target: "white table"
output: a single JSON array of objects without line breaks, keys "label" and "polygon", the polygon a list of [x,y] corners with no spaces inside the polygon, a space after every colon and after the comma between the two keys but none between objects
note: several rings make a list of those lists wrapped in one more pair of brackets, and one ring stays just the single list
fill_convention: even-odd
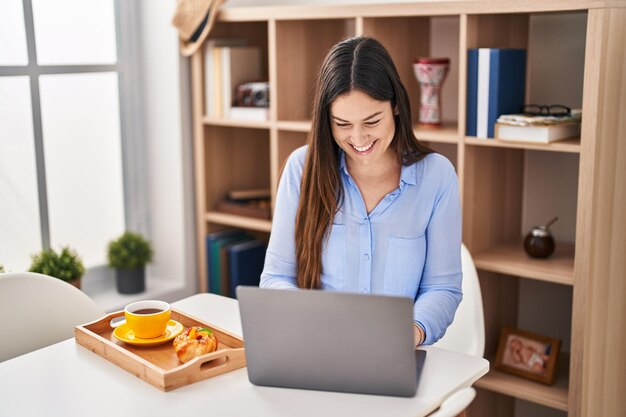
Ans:
[{"label": "white table", "polygon": [[[165,393],[79,345],[72,338],[65,341],[13,359],[0,364],[0,415],[9,417],[30,416],[65,417],[82,415],[97,416],[220,416],[358,416],[424,416],[436,409],[442,401],[457,390],[470,385],[488,371],[489,365],[486,360],[431,347],[425,348],[428,352],[417,394],[414,398],[401,398],[253,386],[248,380],[245,368],[202,381]],[[198,294],[172,304],[175,308],[219,326],[241,336],[238,301],[210,294]]]}]

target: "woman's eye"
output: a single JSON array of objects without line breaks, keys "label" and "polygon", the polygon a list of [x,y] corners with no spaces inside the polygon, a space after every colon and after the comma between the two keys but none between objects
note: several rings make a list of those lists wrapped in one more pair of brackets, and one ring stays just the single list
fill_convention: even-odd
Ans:
[{"label": "woman's eye", "polygon": [[342,128],[349,127],[350,125],[346,123],[336,123],[336,126]]},{"label": "woman's eye", "polygon": [[377,125],[380,121],[381,119],[364,123],[368,126],[373,126]]}]

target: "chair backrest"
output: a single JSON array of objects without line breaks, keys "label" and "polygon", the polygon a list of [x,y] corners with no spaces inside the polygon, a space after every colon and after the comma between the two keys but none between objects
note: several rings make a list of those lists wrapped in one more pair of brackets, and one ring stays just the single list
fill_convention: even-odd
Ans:
[{"label": "chair backrest", "polygon": [[104,315],[104,311],[91,299],[85,294],[73,286],[56,278],[36,273],[24,272],[22,273],[8,273],[0,274],[0,317],[8,324],[4,339],[0,346],[0,362],[70,338],[74,336],[74,326],[96,320]]},{"label": "chair backrest", "polygon": [[445,334],[434,346],[443,348],[480,357],[484,356],[485,336],[485,329],[482,298],[480,286],[475,266],[470,253],[466,247],[462,244],[462,265],[463,279],[462,284],[463,298],[457,310],[453,321],[447,330]]},{"label": "chair backrest", "polygon": [[450,417],[465,416],[466,414],[462,412],[469,406],[476,396],[476,390],[471,387],[467,387],[455,392],[442,403],[438,410],[428,415],[428,417]]}]

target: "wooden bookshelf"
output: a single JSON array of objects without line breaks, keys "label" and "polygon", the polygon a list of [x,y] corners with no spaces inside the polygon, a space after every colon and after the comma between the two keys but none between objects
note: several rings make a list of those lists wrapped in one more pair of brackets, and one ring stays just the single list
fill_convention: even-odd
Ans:
[{"label": "wooden bookshelf", "polygon": [[[198,275],[199,290],[206,291],[205,235],[210,231],[234,227],[269,236],[271,222],[216,211],[217,203],[230,188],[271,188],[273,201],[283,164],[292,151],[305,143],[309,131],[314,82],[322,57],[335,42],[357,35],[375,36],[389,49],[410,97],[416,136],[453,161],[458,173],[463,212],[463,241],[473,255],[479,273],[485,309],[486,356],[494,355],[502,324],[515,324],[521,304],[517,284],[527,279],[572,287],[571,330],[571,361],[563,362],[563,372],[554,386],[542,385],[493,370],[476,384],[481,391],[468,411],[468,416],[514,415],[516,398],[567,412],[570,417],[593,415],[617,416],[626,406],[626,400],[619,389],[624,361],[619,352],[605,347],[626,345],[626,332],[622,323],[623,277],[626,273],[626,222],[621,214],[626,203],[626,163],[626,148],[622,142],[626,121],[621,113],[626,73],[622,42],[626,35],[626,2],[619,0],[549,0],[526,2],[508,0],[416,0],[412,3],[391,4],[228,7],[222,11],[211,36],[224,38],[242,38],[262,51],[264,71],[270,82],[270,120],[262,122],[227,120],[206,117],[202,49],[191,58],[192,100],[194,139]],[[584,17],[584,52],[582,92],[583,119],[581,137],[547,144],[519,143],[465,137],[467,49],[472,48],[513,47],[529,48],[534,19],[549,15]],[[527,157],[540,151],[554,159],[570,153],[578,156],[575,244],[557,244],[557,252],[548,260],[529,259],[522,250],[524,206],[533,202],[526,199],[524,184]],[[449,56],[456,75],[444,84],[448,123],[439,129],[423,129],[416,124],[420,90],[410,67],[415,56]],[[542,74],[528,70],[530,80],[540,79]],[[555,45],[549,55],[567,54]],[[559,199],[552,194],[540,199]]]}]

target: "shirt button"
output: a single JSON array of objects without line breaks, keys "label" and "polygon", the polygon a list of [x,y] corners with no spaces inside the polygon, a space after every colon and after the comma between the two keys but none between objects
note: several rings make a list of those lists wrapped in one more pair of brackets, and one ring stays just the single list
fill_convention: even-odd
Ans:
[{"label": "shirt button", "polygon": [[363,294],[367,294],[369,293],[368,289],[362,289],[360,292]]},{"label": "shirt button", "polygon": [[363,221],[364,224],[367,224],[369,222],[368,218],[365,218]]},{"label": "shirt button", "polygon": [[366,261],[369,260],[369,254],[366,254],[365,253],[364,258]]},{"label": "shirt button", "polygon": [[396,195],[390,195],[389,198],[389,200],[394,200],[395,196]]}]

